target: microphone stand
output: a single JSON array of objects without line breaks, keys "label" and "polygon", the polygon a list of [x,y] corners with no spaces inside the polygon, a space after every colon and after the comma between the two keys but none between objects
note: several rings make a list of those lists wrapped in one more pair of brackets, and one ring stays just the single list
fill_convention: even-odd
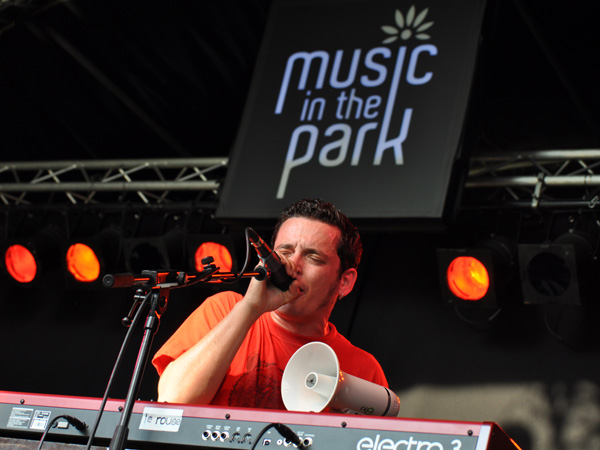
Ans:
[{"label": "microphone stand", "polygon": [[[107,287],[131,287],[137,285],[147,292],[151,292],[149,303],[150,307],[144,327],[143,337],[119,423],[116,428],[108,450],[124,450],[127,442],[129,431],[129,424],[134,406],[141,384],[142,379],[148,360],[153,339],[159,327],[161,315],[166,311],[171,288],[182,287],[200,282],[230,280],[236,278],[243,278],[254,277],[260,279],[264,279],[268,273],[263,268],[257,267],[255,272],[250,272],[236,275],[232,273],[217,273],[219,269],[214,264],[206,263],[202,272],[194,275],[188,275],[182,272],[166,271],[142,271],[141,275],[125,274],[106,275],[103,280],[103,284]],[[128,316],[123,319],[123,325],[129,326],[135,310],[140,303],[139,299],[144,297],[138,290],[134,296],[134,302]]]},{"label": "microphone stand", "polygon": [[158,329],[160,320],[160,316],[164,311],[168,302],[169,288],[161,288],[153,291],[150,298],[150,310],[147,317],[144,328],[144,333],[140,349],[122,413],[120,422],[116,429],[108,449],[115,450],[120,450],[124,449],[128,438],[130,420],[134,403],[140,388],[142,376],[146,365],[154,335]]}]

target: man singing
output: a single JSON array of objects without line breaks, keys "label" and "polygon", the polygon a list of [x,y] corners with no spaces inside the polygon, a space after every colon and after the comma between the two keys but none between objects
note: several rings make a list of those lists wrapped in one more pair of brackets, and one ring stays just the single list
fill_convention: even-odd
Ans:
[{"label": "man singing", "polygon": [[155,355],[152,361],[160,376],[158,387],[159,402],[205,404],[259,408],[285,409],[281,395],[281,380],[286,364],[297,349],[310,342],[319,341],[329,345],[337,354],[342,372],[388,387],[387,381],[380,365],[372,355],[352,345],[329,321],[330,314],[337,301],[350,293],[357,279],[357,269],[362,253],[362,243],[358,231],[346,216],[331,204],[320,200],[302,200],[285,209],[275,227],[273,238],[273,248],[281,258],[288,274],[293,280],[288,289],[282,292],[268,280],[251,279],[245,295],[227,291],[208,298],[193,312]]}]

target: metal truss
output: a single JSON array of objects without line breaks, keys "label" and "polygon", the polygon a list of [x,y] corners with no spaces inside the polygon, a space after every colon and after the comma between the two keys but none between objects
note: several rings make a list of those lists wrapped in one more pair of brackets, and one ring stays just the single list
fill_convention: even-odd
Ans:
[{"label": "metal truss", "polygon": [[197,202],[201,200],[216,203],[215,198],[228,163],[228,158],[202,158],[172,159],[95,161],[13,162],[0,164],[0,206],[69,205],[131,205],[148,206],[186,204]]},{"label": "metal truss", "polygon": [[[228,158],[208,158],[136,160],[28,162],[0,163],[0,206],[66,205],[106,205],[131,204],[147,206],[188,204],[200,201],[216,205],[219,188],[226,174]],[[600,150],[593,149],[575,150],[548,150],[475,154],[471,157],[461,207],[555,209],[596,208],[600,203]]]},{"label": "metal truss", "polygon": [[596,208],[600,202],[600,149],[581,149],[579,150],[550,150],[492,153],[479,154],[471,157],[462,205],[481,208],[506,208],[559,209]]}]

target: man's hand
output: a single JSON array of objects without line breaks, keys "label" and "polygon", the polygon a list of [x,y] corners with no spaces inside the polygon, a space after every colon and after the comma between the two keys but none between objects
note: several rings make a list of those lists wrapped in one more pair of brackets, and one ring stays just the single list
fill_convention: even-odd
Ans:
[{"label": "man's hand", "polygon": [[287,290],[283,291],[273,285],[268,279],[260,281],[252,278],[243,300],[253,307],[259,315],[261,314],[275,310],[282,306],[295,300],[300,296],[300,290],[298,284],[294,276],[296,270],[293,261],[281,256],[279,256],[286,269],[287,274],[294,279]]}]

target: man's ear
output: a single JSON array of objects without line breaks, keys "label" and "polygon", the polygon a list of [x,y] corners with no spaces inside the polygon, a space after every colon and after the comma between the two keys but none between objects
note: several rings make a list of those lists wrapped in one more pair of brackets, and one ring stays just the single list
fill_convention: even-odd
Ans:
[{"label": "man's ear", "polygon": [[339,287],[338,298],[342,298],[348,295],[352,290],[356,281],[357,277],[357,270],[354,268],[350,268],[343,272],[340,278],[340,283]]}]

